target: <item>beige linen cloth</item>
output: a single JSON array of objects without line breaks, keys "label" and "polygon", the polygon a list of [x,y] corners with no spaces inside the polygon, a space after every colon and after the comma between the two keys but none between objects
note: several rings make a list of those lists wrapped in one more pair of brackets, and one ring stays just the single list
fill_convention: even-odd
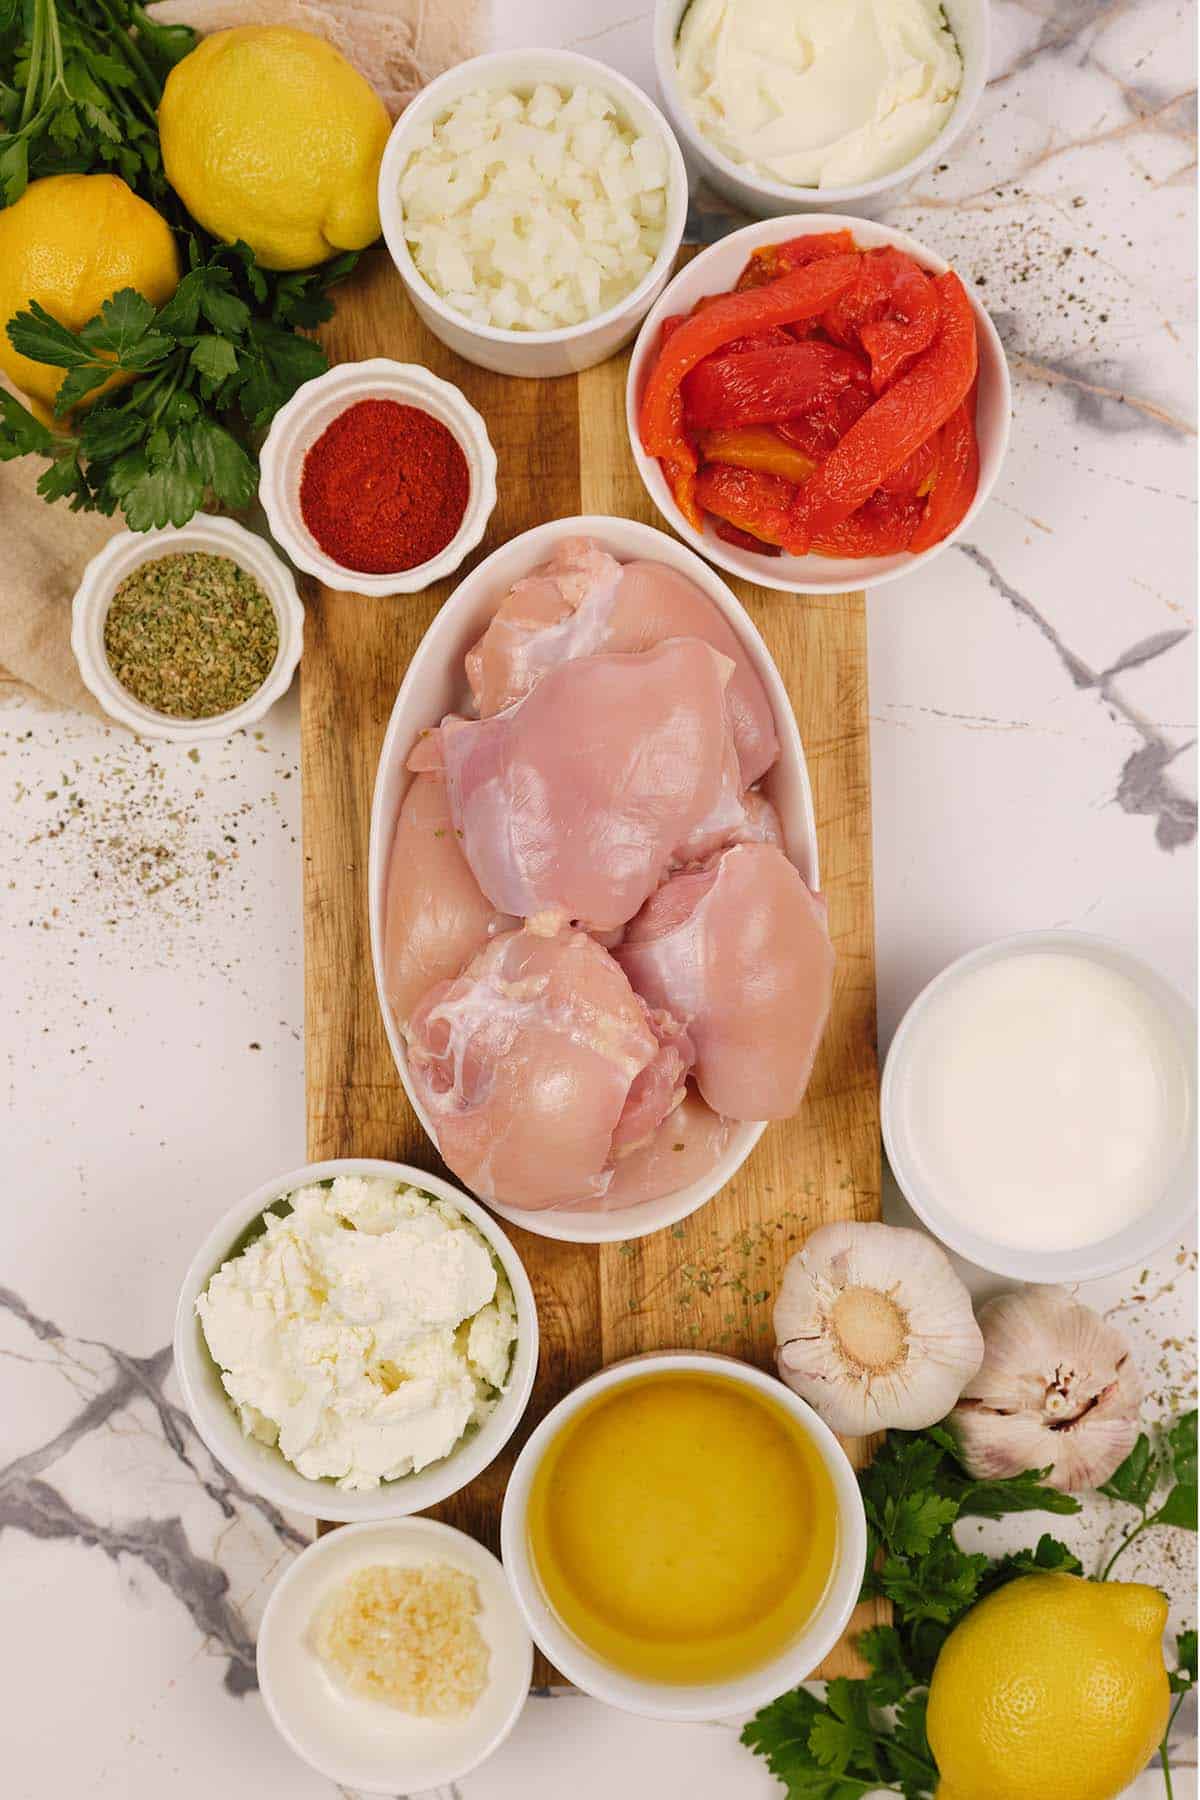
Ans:
[{"label": "beige linen cloth", "polygon": [[[71,600],[85,563],[123,522],[71,511],[61,502],[48,505],[35,494],[35,482],[46,463],[37,456],[0,464],[0,695],[22,686],[52,704],[99,712],[79,677],[70,646]],[[148,10],[164,20],[187,22],[203,33],[250,22],[297,25],[331,41],[369,80],[394,116],[432,76],[477,52],[482,0],[160,0]]]}]

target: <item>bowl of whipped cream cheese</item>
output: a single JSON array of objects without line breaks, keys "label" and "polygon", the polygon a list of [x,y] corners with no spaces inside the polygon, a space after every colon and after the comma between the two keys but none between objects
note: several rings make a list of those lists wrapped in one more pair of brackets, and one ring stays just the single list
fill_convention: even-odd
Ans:
[{"label": "bowl of whipped cream cheese", "polygon": [[312,1164],[258,1187],[217,1221],[194,1256],[180,1291],[174,1335],[175,1362],[191,1422],[211,1453],[246,1487],[281,1507],[340,1522],[395,1518],[431,1507],[458,1491],[489,1465],[512,1436],[528,1402],[538,1359],[537,1314],[529,1279],[509,1240],[483,1207],[446,1181],[403,1164],[355,1159]]},{"label": "bowl of whipped cream cheese", "polygon": [[811,208],[877,218],[916,177],[939,161],[965,128],[986,84],[989,54],[988,0],[656,0],[653,53],[663,105],[689,160],[727,200],[757,217],[777,216]]}]

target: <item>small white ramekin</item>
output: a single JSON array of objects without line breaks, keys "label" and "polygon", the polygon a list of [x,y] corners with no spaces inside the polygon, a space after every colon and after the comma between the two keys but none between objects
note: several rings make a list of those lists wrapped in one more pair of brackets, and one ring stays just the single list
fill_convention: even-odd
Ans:
[{"label": "small white ramekin", "polygon": [[[272,1721],[291,1750],[345,1792],[395,1795],[448,1789],[492,1754],[511,1732],[528,1699],[532,1665],[532,1644],[499,1560],[467,1534],[430,1518],[408,1518],[348,1526],[319,1538],[299,1555],[273,1587],[258,1633],[257,1668],[263,1699]],[[373,1565],[418,1566],[432,1562],[448,1563],[475,1579],[481,1604],[476,1622],[490,1652],[487,1687],[466,1718],[426,1720],[342,1690],[324,1670],[309,1640],[313,1618],[333,1592],[359,1570]]]},{"label": "small white ramekin", "polygon": [[710,184],[738,209],[761,218],[811,210],[842,212],[869,218],[881,216],[922,173],[941,160],[966,127],[977,106],[988,77],[990,49],[989,0],[944,0],[944,10],[963,59],[963,77],[958,97],[946,124],[926,148],[900,167],[865,183],[844,186],[800,187],[753,175],[718,148],[702,131],[689,106],[677,72],[674,43],[689,0],[656,0],[654,23],[655,68],[664,109],[687,154]]},{"label": "small white ramekin", "polygon": [[[596,60],[565,49],[533,49],[489,54],[465,61],[435,79],[410,103],[393,128],[380,167],[378,201],[384,240],[416,311],[435,336],[468,361],[504,374],[539,379],[574,373],[601,362],[627,342],[668,281],[683,237],[688,205],[687,176],[677,142],[658,108],[630,81]],[[662,143],[668,159],[667,205],[663,241],[653,265],[634,288],[612,308],[579,324],[542,332],[509,330],[478,324],[449,307],[419,273],[406,241],[399,185],[416,131],[433,123],[460,95],[481,89],[529,91],[540,82],[567,88],[585,84],[602,90],[634,128]]]},{"label": "small white ramekin", "polygon": [[[292,574],[265,540],[231,519],[199,513],[184,527],[116,534],[88,563],[73,599],[71,643],[83,682],[108,715],[141,736],[186,743],[223,739],[257,722],[289,688],[302,652],[304,615]],[[275,661],[263,685],[239,707],[199,721],[181,720],[146,706],[116,680],[104,648],[105,619],[117,587],[141,564],[184,552],[202,552],[229,557],[257,580],[275,612],[279,639]]]},{"label": "small white ramekin", "polygon": [[848,229],[863,250],[889,245],[906,253],[936,276],[952,266],[911,236],[867,219],[811,213],[787,218],[771,218],[739,230],[713,244],[679,271],[642,325],[630,362],[626,392],[627,429],[633,457],[649,496],[672,529],[703,556],[745,580],[785,592],[836,593],[874,588],[913,572],[941,554],[968,529],[994,488],[1008,447],[1012,407],[1010,378],[1004,350],[995,327],[970,286],[966,287],[975,316],[979,355],[977,419],[980,467],[977,491],[962,522],[945,540],[922,552],[859,558],[759,554],[719,539],[709,522],[698,532],[679,510],[658,461],[643,450],[638,423],[641,396],[659,347],[663,318],[690,310],[702,296],[729,292],[753,250],[799,236]]},{"label": "small white ramekin", "polygon": [[[1161,1245],[1185,1233],[1195,1216],[1197,1186],[1196,1123],[1196,1013],[1179,992],[1142,959],[1115,942],[1077,931],[1048,930],[1014,935],[983,946],[952,963],[917,995],[902,1019],[888,1051],[881,1080],[881,1122],[884,1145],[892,1172],[914,1212],[938,1240],[977,1267],[1026,1283],[1065,1284],[1094,1279],[1144,1264]],[[913,1044],[918,1024],[939,995],[984,965],[1045,952],[1084,957],[1129,978],[1158,1008],[1177,1035],[1190,1086],[1189,1150],[1153,1206],[1121,1232],[1076,1249],[1043,1252],[996,1243],[970,1228],[948,1209],[921,1173],[920,1150],[906,1120],[906,1100],[913,1069]]]},{"label": "small white ramekin", "polygon": [[[293,562],[331,588],[369,596],[385,596],[418,591],[451,574],[480,541],[495,505],[497,460],[483,419],[459,389],[418,365],[377,358],[341,364],[305,383],[275,416],[260,454],[260,498],[274,538]],[[466,456],[470,483],[466,510],[456,535],[437,556],[404,571],[373,574],[347,568],[325,554],[305,523],[300,510],[300,489],[304,462],[309,449],[339,415],[358,402],[375,399],[389,400],[425,411],[448,428]]]},{"label": "small white ramekin", "polygon": [[[629,1358],[585,1380],[552,1409],[529,1437],[517,1460],[505,1494],[501,1522],[501,1556],[520,1607],[536,1644],[565,1677],[590,1696],[627,1712],[673,1721],[708,1721],[750,1712],[806,1679],[840,1639],[858,1599],[866,1562],[867,1539],[864,1509],[855,1473],[837,1438],[806,1403],[775,1378],[731,1357],[707,1352],[661,1352]],[[684,1372],[709,1374],[764,1393],[798,1422],[815,1445],[830,1476],[838,1510],[838,1542],[832,1578],[817,1611],[792,1644],[760,1668],[729,1682],[698,1684],[659,1683],[626,1674],[590,1652],[559,1620],[544,1597],[529,1548],[527,1516],[534,1475],[553,1438],[580,1409],[606,1391],[650,1376]]]},{"label": "small white ramekin", "polygon": [[[436,1505],[464,1487],[495,1459],[519,1424],[532,1389],[538,1359],[538,1320],[533,1292],[521,1260],[500,1227],[476,1201],[446,1181],[411,1166],[375,1159],[343,1159],[311,1164],[263,1184],[227,1211],[204,1238],[184,1277],[177,1306],[174,1333],[174,1360],[187,1410],[201,1438],[218,1461],[249,1489],[283,1508],[325,1520],[344,1523],[398,1518]],[[339,1176],[392,1179],[454,1204],[487,1241],[508,1277],[517,1310],[517,1336],[508,1386],[493,1413],[477,1431],[461,1440],[446,1458],[422,1470],[367,1490],[342,1490],[331,1480],[306,1478],[274,1448],[244,1434],[206,1344],[195,1305],[214,1273],[234,1254],[264,1211],[302,1186]]]}]

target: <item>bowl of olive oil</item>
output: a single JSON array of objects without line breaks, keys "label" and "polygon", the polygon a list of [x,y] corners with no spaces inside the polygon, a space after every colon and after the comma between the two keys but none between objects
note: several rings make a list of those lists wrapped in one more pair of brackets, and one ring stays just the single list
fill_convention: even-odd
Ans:
[{"label": "bowl of olive oil", "polygon": [[555,1407],[528,1440],[509,1481],[501,1525],[502,1557],[533,1638],[557,1669],[584,1691],[624,1710],[667,1719],[710,1719],[753,1709],[809,1676],[843,1632],[860,1590],[866,1555],[866,1525],[854,1471],[836,1438],[809,1407],[774,1378],[731,1358],[703,1353],[665,1353],[630,1359],[591,1378]]}]

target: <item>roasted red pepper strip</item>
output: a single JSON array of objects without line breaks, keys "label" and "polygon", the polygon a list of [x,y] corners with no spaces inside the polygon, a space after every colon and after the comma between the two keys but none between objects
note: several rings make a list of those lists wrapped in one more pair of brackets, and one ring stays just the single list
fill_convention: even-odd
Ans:
[{"label": "roasted red pepper strip", "polygon": [[689,430],[705,430],[768,423],[823,408],[836,394],[854,385],[867,392],[870,374],[864,362],[852,352],[824,342],[813,341],[766,347],[706,358],[690,373],[682,385],[685,424]]},{"label": "roasted red pepper strip", "polygon": [[937,474],[920,523],[908,547],[915,554],[943,541],[960,523],[971,505],[978,485],[979,455],[974,418],[976,395],[974,385],[968,398],[958,407],[941,428]]},{"label": "roasted red pepper strip", "polygon": [[839,230],[834,232],[809,234],[777,244],[762,246],[751,254],[736,284],[736,292],[765,285],[791,270],[834,255],[853,253],[856,248],[851,231]]},{"label": "roasted red pepper strip", "polygon": [[795,483],[807,479],[817,462],[768,426],[750,426],[704,432],[699,435],[698,448],[705,461],[717,462],[777,475]]},{"label": "roasted red pepper strip", "polygon": [[797,492],[787,547],[793,554],[804,554],[865,503],[877,488],[945,422],[967,395],[977,370],[976,328],[971,303],[957,275],[951,271],[935,279],[941,313],[938,334],[933,343],[844,436],[808,481]]},{"label": "roasted red pepper strip", "polygon": [[768,556],[778,556],[782,554],[781,547],[777,545],[772,545],[714,515],[713,520],[713,530],[715,535],[723,541],[741,549]]},{"label": "roasted red pepper strip", "polygon": [[869,408],[873,402],[869,392],[856,387],[847,389],[824,408],[777,423],[775,428],[781,436],[816,461],[823,460],[846,432]]},{"label": "roasted red pepper strip", "polygon": [[906,253],[887,247],[865,254],[859,280],[825,315],[822,322],[834,341],[853,347],[861,346],[871,360],[873,390],[880,394],[933,341],[939,322],[939,308],[931,277]]},{"label": "roasted red pepper strip", "polygon": [[[796,488],[780,477],[720,464],[707,464],[697,476],[696,498],[706,512],[728,523],[734,529],[762,540],[765,553],[774,553],[770,547],[786,546],[790,511]],[[831,557],[852,558],[895,554],[908,548],[922,515],[923,502],[910,495],[877,497],[811,547],[814,553]]]},{"label": "roasted red pepper strip", "polygon": [[938,466],[938,433],[922,445],[881,483],[879,493],[894,495],[910,495],[922,499],[931,492]]},{"label": "roasted red pepper strip", "polygon": [[824,556],[855,558],[892,555],[911,548],[911,540],[921,520],[924,503],[912,495],[889,496],[881,495],[875,497],[850,517],[832,528],[824,537],[814,540],[811,551]]},{"label": "roasted red pepper strip", "polygon": [[[671,456],[660,458],[660,465],[673,497],[687,521],[698,531],[703,529],[703,517],[694,497],[696,464],[694,456],[691,461]],[[660,346],[665,344],[690,315],[680,314],[665,317],[661,329]],[[672,400],[672,416],[680,438],[684,443],[683,405],[682,392],[677,390]]]},{"label": "roasted red pepper strip", "polygon": [[787,274],[766,287],[724,295],[680,324],[662,345],[643,392],[639,414],[641,438],[646,452],[686,468],[696,466],[695,452],[688,443],[673,401],[685,376],[707,356],[737,338],[824,312],[854,279],[861,259],[856,254],[820,260]]},{"label": "roasted red pepper strip", "polygon": [[701,469],[696,480],[696,500],[705,511],[725,521],[736,529],[777,548],[782,546],[788,526],[791,506],[797,490],[794,484],[778,476],[711,462]]}]

